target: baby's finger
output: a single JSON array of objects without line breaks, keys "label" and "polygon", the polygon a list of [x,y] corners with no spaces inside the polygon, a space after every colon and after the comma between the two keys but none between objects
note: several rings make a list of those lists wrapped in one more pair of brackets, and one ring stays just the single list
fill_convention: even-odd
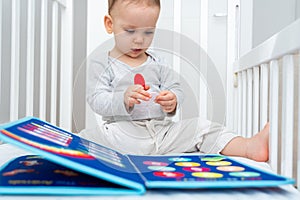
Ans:
[{"label": "baby's finger", "polygon": [[130,98],[129,101],[129,105],[132,106],[135,104],[140,104],[140,101],[134,98]]},{"label": "baby's finger", "polygon": [[171,95],[167,95],[163,96],[159,95],[158,97],[157,95],[156,101],[174,101],[175,100],[173,96]]},{"label": "baby's finger", "polygon": [[172,107],[173,106],[173,102],[169,101],[159,101],[159,104],[164,107]]},{"label": "baby's finger", "polygon": [[147,101],[150,99],[150,95],[149,92],[147,96],[147,94],[144,94],[144,92],[134,92],[131,96],[132,98],[136,99],[145,100],[143,101]]},{"label": "baby's finger", "polygon": [[173,111],[174,109],[174,107],[172,106],[166,106],[162,107],[163,111],[168,113]]},{"label": "baby's finger", "polygon": [[142,89],[143,90],[139,90],[138,92],[148,98],[151,98],[151,94],[146,91]]},{"label": "baby's finger", "polygon": [[144,88],[145,92],[146,91],[150,89],[150,86],[149,85],[145,85]]}]

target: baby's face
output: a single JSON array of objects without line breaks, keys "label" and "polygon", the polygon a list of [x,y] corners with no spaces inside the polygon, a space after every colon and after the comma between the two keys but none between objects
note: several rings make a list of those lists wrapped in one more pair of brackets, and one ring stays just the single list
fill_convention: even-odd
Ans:
[{"label": "baby's face", "polygon": [[113,22],[113,31],[115,35],[116,49],[121,53],[131,57],[136,58],[144,54],[144,53],[151,44],[153,38],[157,20],[159,15],[160,10],[158,6],[149,6],[142,4],[126,3],[122,3],[122,1],[118,1],[113,10],[111,14]]}]

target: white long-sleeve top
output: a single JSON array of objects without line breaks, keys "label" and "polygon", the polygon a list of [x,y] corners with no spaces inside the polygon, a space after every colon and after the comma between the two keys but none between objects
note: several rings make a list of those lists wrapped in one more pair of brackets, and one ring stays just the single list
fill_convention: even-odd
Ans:
[{"label": "white long-sleeve top", "polygon": [[124,101],[124,93],[129,86],[134,84],[134,78],[135,74],[139,73],[143,75],[147,85],[151,85],[149,91],[153,96],[163,90],[170,90],[176,95],[177,101],[177,108],[182,104],[184,95],[180,85],[180,77],[159,57],[152,52],[147,52],[148,56],[147,61],[140,66],[136,67],[132,67],[118,60],[108,56],[108,52],[104,53],[94,53],[88,61],[87,101],[94,112],[102,116],[103,120],[108,122],[112,122],[124,120],[162,119],[164,119],[167,114],[163,112],[159,104],[153,102],[153,100],[137,104],[129,111],[126,109]]}]

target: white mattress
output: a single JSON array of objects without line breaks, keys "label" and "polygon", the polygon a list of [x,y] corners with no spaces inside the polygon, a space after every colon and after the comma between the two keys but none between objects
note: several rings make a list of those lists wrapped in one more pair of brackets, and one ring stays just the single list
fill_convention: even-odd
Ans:
[{"label": "white mattress", "polygon": [[[80,199],[88,200],[92,199],[115,200],[122,199],[133,200],[137,199],[150,200],[165,200],[169,199],[176,200],[190,200],[194,199],[201,200],[211,199],[216,200],[222,199],[223,200],[232,200],[236,199],[240,200],[259,199],[259,200],[266,199],[270,200],[283,199],[300,199],[300,192],[291,185],[287,185],[276,188],[261,188],[225,189],[213,189],[209,190],[205,189],[197,190],[153,190],[147,191],[147,193],[141,196],[74,196],[70,197],[70,196],[0,196],[0,200],[10,200],[33,200],[37,199],[38,200],[57,199],[61,200]],[[29,154],[29,153],[23,150],[11,145],[7,144],[2,144],[0,147],[0,166],[15,157],[22,155]],[[242,162],[249,164],[253,166],[261,168],[265,170],[271,170],[267,163],[261,163],[253,161],[248,159],[242,158],[235,158]]]}]

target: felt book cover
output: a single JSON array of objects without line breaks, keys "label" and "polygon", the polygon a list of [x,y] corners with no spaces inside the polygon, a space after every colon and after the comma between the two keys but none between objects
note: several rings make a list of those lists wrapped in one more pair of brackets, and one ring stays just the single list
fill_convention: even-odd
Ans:
[{"label": "felt book cover", "polygon": [[182,189],[201,188],[231,188],[254,187],[275,187],[285,184],[293,184],[294,180],[255,168],[222,155],[190,155],[186,154],[149,156],[127,155],[122,154],[114,150],[79,137],[75,134],[68,132],[37,118],[27,117],[0,127],[0,139],[7,142],[30,151],[34,154],[15,158],[0,168],[0,194],[30,194],[93,195],[123,195],[142,194],[146,192],[147,188],[178,188]]}]

